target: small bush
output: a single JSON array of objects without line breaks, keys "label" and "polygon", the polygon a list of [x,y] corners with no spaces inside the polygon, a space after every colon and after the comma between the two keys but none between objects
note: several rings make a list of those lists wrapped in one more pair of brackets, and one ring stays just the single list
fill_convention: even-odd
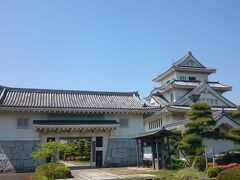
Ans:
[{"label": "small bush", "polygon": [[63,164],[61,163],[45,163],[43,164],[38,166],[35,171],[36,176],[45,176],[51,179],[64,179],[72,177],[70,169]]},{"label": "small bush", "polygon": [[179,159],[177,160],[172,160],[171,163],[170,168],[175,170],[180,169],[182,169],[186,167],[186,161]]},{"label": "small bush", "polygon": [[212,178],[213,177],[217,177],[217,176],[220,172],[221,171],[220,168],[216,167],[211,167],[207,169],[207,171],[208,177]]},{"label": "small bush", "polygon": [[204,171],[206,167],[206,163],[205,158],[204,156],[197,156],[195,159],[195,163],[194,167],[200,171]]},{"label": "small bush", "polygon": [[233,168],[222,171],[218,174],[217,179],[218,180],[239,180],[240,178],[240,168],[238,165],[237,167],[233,167]]},{"label": "small bush", "polygon": [[48,180],[48,177],[44,176],[34,176],[33,175],[32,180]]}]

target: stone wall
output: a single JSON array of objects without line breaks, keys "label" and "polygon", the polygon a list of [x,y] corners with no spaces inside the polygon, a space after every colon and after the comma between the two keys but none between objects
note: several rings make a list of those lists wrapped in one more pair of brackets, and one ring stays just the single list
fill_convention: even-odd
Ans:
[{"label": "stone wall", "polygon": [[110,138],[108,142],[108,147],[105,160],[104,162],[104,166],[108,167],[121,166],[136,166],[137,164],[137,154],[136,141],[132,139],[128,138]]},{"label": "stone wall", "polygon": [[37,161],[32,159],[31,156],[32,151],[36,148],[39,141],[33,140],[27,140],[23,141],[0,141],[0,173],[9,172],[29,172],[34,171],[35,167],[36,167],[38,162]]}]

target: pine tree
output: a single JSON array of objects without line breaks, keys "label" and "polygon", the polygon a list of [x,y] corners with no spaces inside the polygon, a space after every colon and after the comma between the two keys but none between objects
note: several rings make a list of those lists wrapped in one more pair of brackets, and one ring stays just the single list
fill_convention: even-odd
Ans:
[{"label": "pine tree", "polygon": [[211,107],[208,103],[202,102],[197,102],[199,103],[194,103],[191,107],[191,109],[188,114],[188,119],[189,119],[185,125],[186,128],[183,134],[183,137],[179,144],[178,148],[186,151],[188,155],[192,155],[194,156],[203,154],[204,149],[202,145],[202,141],[203,137],[205,137],[210,133],[213,131],[212,127],[214,123],[212,116]]}]

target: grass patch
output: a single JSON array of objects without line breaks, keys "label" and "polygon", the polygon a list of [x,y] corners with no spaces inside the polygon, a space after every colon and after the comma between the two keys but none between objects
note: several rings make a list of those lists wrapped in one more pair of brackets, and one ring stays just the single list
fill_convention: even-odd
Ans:
[{"label": "grass patch", "polygon": [[64,161],[67,162],[77,165],[86,166],[90,166],[91,165],[90,161]]},{"label": "grass patch", "polygon": [[102,169],[103,171],[111,173],[118,175],[127,175],[142,174],[150,174],[150,173],[146,171],[148,170],[142,170],[127,168],[105,168],[107,169]]},{"label": "grass patch", "polygon": [[158,178],[163,179],[170,180],[181,179],[185,180],[186,179],[199,179],[199,177],[203,178],[207,178],[207,174],[203,172],[201,172],[193,168],[184,168],[186,169],[176,170],[161,170],[157,172],[149,173],[156,175]]},{"label": "grass patch", "polygon": [[[103,171],[119,175],[129,175],[142,174],[146,174],[155,175],[156,177],[152,179],[156,179],[175,180],[184,180],[186,179],[193,180],[201,178],[208,178],[206,173],[204,172],[199,171],[193,168],[186,168],[178,170],[163,170],[157,171],[147,168],[105,168],[107,169],[102,169]],[[148,179],[150,179],[152,178],[145,178]],[[135,178],[130,178],[133,179]]]}]

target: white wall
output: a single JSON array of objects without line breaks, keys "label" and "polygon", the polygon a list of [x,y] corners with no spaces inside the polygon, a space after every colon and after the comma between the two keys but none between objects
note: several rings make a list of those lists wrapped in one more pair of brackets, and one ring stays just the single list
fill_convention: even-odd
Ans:
[{"label": "white wall", "polygon": [[141,132],[145,131],[144,130],[143,116],[141,115],[137,115],[113,114],[107,114],[104,116],[106,120],[115,120],[119,121],[121,119],[127,119],[128,121],[128,128],[122,128],[120,127],[112,132],[110,138],[131,138],[140,133]]},{"label": "white wall", "polygon": [[[32,127],[33,120],[44,119],[46,119],[47,115],[46,114],[32,113],[9,113],[1,112],[0,115],[0,140],[39,140],[39,136],[38,132],[34,131],[33,126]],[[25,118],[29,119],[29,127],[26,129],[21,129],[17,128],[17,119],[19,118]]]},{"label": "white wall", "polygon": [[208,139],[204,138],[202,143],[209,148],[214,148],[214,154],[219,153],[233,149],[238,148],[240,147],[240,145],[235,143],[234,142],[230,140],[220,139]]},{"label": "white wall", "polygon": [[[71,137],[92,137],[103,136],[103,162],[106,155],[108,144],[108,138],[131,138],[139,133],[144,131],[143,120],[143,115],[121,114],[111,114],[90,116],[78,115],[73,115],[75,116],[63,114],[57,115],[50,115],[42,113],[6,113],[0,112],[0,140],[41,140],[42,142],[46,142],[48,137],[62,138]],[[39,133],[33,129],[32,122],[33,124],[33,120],[48,120],[51,119],[51,120],[56,119],[61,120],[66,119],[83,119],[87,120],[96,119],[115,120],[119,121],[121,119],[128,119],[128,128],[120,128],[113,130],[110,133],[108,132],[62,132],[59,134],[55,132],[49,132],[45,134],[43,133]],[[17,118],[29,118],[29,129],[17,129]]]},{"label": "white wall", "polygon": [[170,80],[171,81],[176,79],[176,73],[174,72],[168,75],[168,76],[164,78],[160,81],[160,85],[164,85],[166,82]]},{"label": "white wall", "polygon": [[196,77],[196,80],[202,81],[206,81],[204,80],[208,81],[208,74],[206,73],[192,72],[176,72],[176,79],[179,80],[180,80],[180,76],[186,76],[187,80],[186,78],[187,81],[189,77]]},{"label": "white wall", "polygon": [[[185,120],[187,115],[183,113],[182,114],[178,113],[178,114],[167,113],[163,113],[163,114],[156,116],[154,117],[156,118],[145,119],[144,121],[144,125],[145,131],[150,131],[160,129],[165,126],[173,123],[180,122],[184,120]],[[149,123],[160,119],[162,119],[162,125],[161,127],[157,127],[152,129],[149,129]]]},{"label": "white wall", "polygon": [[176,100],[177,100],[185,95],[185,94],[189,92],[189,90],[179,89],[178,88],[175,92],[175,96]]}]

